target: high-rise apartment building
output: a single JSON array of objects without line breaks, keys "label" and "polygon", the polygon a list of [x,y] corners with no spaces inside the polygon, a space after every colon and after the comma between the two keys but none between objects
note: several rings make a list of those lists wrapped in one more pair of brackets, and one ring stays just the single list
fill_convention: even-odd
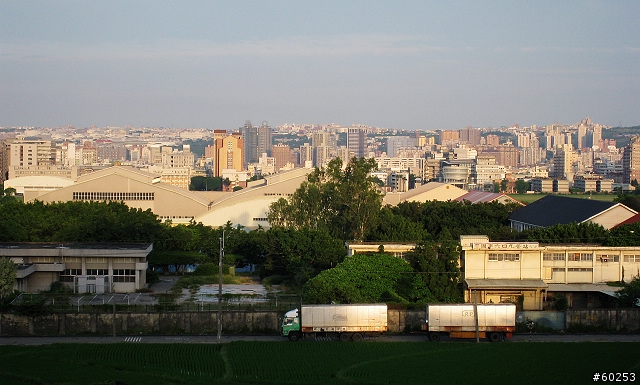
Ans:
[{"label": "high-rise apartment building", "polygon": [[267,121],[263,121],[260,127],[257,128],[257,153],[259,158],[264,152],[268,156],[272,156],[272,128],[269,126]]},{"label": "high-rise apartment building", "polygon": [[55,164],[56,156],[56,148],[55,143],[49,140],[28,140],[17,140],[11,143],[11,151],[10,166],[15,167],[44,166]]},{"label": "high-rise apartment building", "polygon": [[0,140],[0,186],[2,186],[3,182],[8,179],[9,175],[10,153],[11,148],[11,144],[15,139],[6,139],[4,140]]},{"label": "high-rise apartment building", "polygon": [[485,141],[486,145],[491,146],[499,146],[500,142],[500,138],[498,135],[492,134],[490,134],[486,136]]},{"label": "high-rise apartment building", "polygon": [[418,140],[414,137],[404,136],[391,136],[387,138],[387,149],[386,153],[388,157],[393,157],[397,156],[399,151],[402,149],[411,148],[415,148]]},{"label": "high-rise apartment building", "polygon": [[553,170],[552,177],[558,179],[565,179],[572,180],[574,174],[573,165],[577,157],[576,153],[572,149],[571,144],[566,144],[558,148],[553,159]]},{"label": "high-rise apartment building", "polygon": [[459,131],[459,140],[468,144],[477,145],[481,144],[481,135],[480,130],[476,129],[472,127],[467,127]]},{"label": "high-rise apartment building", "polygon": [[243,156],[244,142],[239,133],[216,139],[214,145],[214,177],[222,177],[224,170],[232,169],[238,171],[244,170],[244,158]]},{"label": "high-rise apartment building", "polygon": [[629,144],[624,148],[623,157],[623,183],[632,183],[635,179],[635,181],[640,182],[640,136],[636,136],[631,139]]},{"label": "high-rise apartment building", "polygon": [[316,131],[312,133],[312,140],[311,144],[313,147],[322,146],[336,147],[337,143],[335,137],[332,133],[324,131]]},{"label": "high-rise apartment building", "polygon": [[460,140],[460,132],[456,130],[439,130],[438,133],[438,144],[443,145],[451,144]]},{"label": "high-rise apartment building", "polygon": [[272,147],[272,154],[275,161],[275,171],[278,171],[288,163],[290,162],[291,158],[291,152],[290,147],[284,144],[279,144]]},{"label": "high-rise apartment building", "polygon": [[313,167],[324,167],[328,163],[330,159],[329,152],[329,146],[321,146],[313,147]]},{"label": "high-rise apartment building", "polygon": [[251,121],[247,120],[244,125],[240,130],[242,137],[243,141],[244,163],[244,167],[252,163],[257,163],[260,155],[258,151],[258,127],[252,125]]},{"label": "high-rise apartment building", "polygon": [[100,162],[113,162],[124,161],[128,160],[128,152],[126,147],[124,144],[106,143],[102,143],[97,145],[97,160]]},{"label": "high-rise apartment building", "polygon": [[162,153],[162,166],[169,168],[193,168],[195,163],[195,154],[189,151],[176,151],[169,153]]},{"label": "high-rise apartment building", "polygon": [[300,166],[305,167],[312,167],[313,165],[313,147],[308,143],[304,143],[299,149],[299,162]]},{"label": "high-rise apartment building", "polygon": [[20,170],[27,169],[33,170],[42,167],[56,166],[56,149],[55,142],[48,140],[32,139],[14,140],[10,145],[10,154],[8,172],[8,179],[13,178],[20,174]]},{"label": "high-rise apartment building", "polygon": [[[347,146],[350,152],[354,157],[361,158],[365,156],[365,140],[366,136],[365,133],[365,129],[361,128],[353,127],[349,127],[347,134]],[[343,160],[344,164],[348,162],[348,160]]]}]

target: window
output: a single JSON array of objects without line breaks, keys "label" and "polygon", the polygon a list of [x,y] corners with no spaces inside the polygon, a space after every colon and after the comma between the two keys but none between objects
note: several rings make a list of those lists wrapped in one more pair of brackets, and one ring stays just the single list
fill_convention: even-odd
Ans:
[{"label": "window", "polygon": [[589,253],[569,253],[568,256],[568,260],[571,261],[592,261],[593,259],[593,254]]},{"label": "window", "polygon": [[76,276],[81,275],[82,272],[81,269],[67,269],[60,273],[60,282],[74,282],[75,275]]},{"label": "window", "polygon": [[563,253],[544,253],[543,256],[543,260],[548,261],[564,261],[565,259],[565,254]]},{"label": "window", "polygon": [[97,201],[131,201],[150,200],[154,200],[154,192],[72,192],[72,200]]},{"label": "window", "polygon": [[131,269],[116,269],[114,270],[113,271],[113,282],[135,282],[136,275],[136,271]]},{"label": "window", "polygon": [[597,255],[597,260],[598,260],[603,263],[614,262],[619,262],[619,255],[608,255],[604,254],[602,255]]},{"label": "window", "polygon": [[640,262],[640,255],[624,255],[624,262],[627,262],[636,263]]},{"label": "window", "polygon": [[54,257],[31,257],[31,263],[54,263]]},{"label": "window", "polygon": [[85,275],[101,276],[108,275],[108,269],[87,269],[87,274]]},{"label": "window", "polygon": [[568,268],[567,270],[571,272],[591,272],[594,270],[591,268]]},{"label": "window", "polygon": [[520,259],[520,254],[516,253],[489,253],[488,258],[489,261],[519,261]]},{"label": "window", "polygon": [[132,257],[116,257],[118,258],[113,258],[113,262],[116,263],[134,263],[136,262],[136,258]]}]

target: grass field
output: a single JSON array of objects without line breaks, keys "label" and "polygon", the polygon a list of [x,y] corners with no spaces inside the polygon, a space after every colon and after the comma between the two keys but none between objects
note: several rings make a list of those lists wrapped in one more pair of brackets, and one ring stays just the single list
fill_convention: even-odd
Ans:
[{"label": "grass field", "polygon": [[[586,194],[566,194],[561,196],[571,197],[569,198],[590,199],[611,202],[618,196],[615,194]],[[539,193],[541,194],[507,194],[511,197],[523,203],[528,204],[542,198],[548,194]]]},{"label": "grass field", "polygon": [[60,344],[37,346],[0,346],[0,380],[3,385],[20,384],[154,384],[402,384],[457,384],[591,384],[594,372],[630,372],[640,374],[640,356],[634,343],[477,343],[466,342],[444,343],[376,342],[351,343],[306,341],[297,343],[256,341],[221,344]]}]

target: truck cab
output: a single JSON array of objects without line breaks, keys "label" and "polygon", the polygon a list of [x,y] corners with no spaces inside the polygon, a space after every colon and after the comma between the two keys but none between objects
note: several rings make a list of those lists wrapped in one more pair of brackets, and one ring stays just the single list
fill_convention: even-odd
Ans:
[{"label": "truck cab", "polygon": [[283,317],[281,333],[283,337],[287,337],[291,340],[296,340],[299,338],[301,329],[300,324],[300,320],[298,308],[287,312]]}]

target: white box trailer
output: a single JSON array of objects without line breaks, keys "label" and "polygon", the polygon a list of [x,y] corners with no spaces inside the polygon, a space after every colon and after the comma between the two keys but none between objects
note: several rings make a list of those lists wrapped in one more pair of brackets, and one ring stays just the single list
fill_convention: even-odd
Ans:
[{"label": "white box trailer", "polygon": [[285,314],[282,325],[282,335],[293,341],[307,337],[330,336],[336,336],[345,341],[350,340],[359,341],[367,334],[387,332],[387,304],[333,304],[331,305],[303,305],[300,312],[296,309],[290,311]]},{"label": "white box trailer", "polygon": [[495,342],[510,338],[515,330],[516,305],[509,303],[501,304],[428,304],[426,308],[426,315],[423,330],[427,331],[431,341],[438,341],[442,334],[448,335],[452,338],[487,338],[491,341]]}]

